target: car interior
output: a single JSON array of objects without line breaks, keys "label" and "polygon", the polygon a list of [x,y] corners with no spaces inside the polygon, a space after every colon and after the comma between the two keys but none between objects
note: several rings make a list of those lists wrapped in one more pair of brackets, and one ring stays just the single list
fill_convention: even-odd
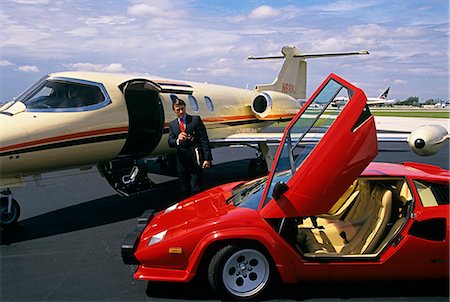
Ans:
[{"label": "car interior", "polygon": [[412,194],[405,179],[399,178],[358,178],[337,201],[328,212],[317,216],[297,218],[287,218],[282,222],[281,233],[304,257],[346,257],[360,255],[376,255],[391,241],[404,225],[411,210]]}]

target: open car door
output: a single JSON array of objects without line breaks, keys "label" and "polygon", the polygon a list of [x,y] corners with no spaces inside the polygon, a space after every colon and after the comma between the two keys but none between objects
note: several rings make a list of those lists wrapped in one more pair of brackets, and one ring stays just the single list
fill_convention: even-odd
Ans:
[{"label": "open car door", "polygon": [[[259,208],[261,215],[266,218],[303,217],[326,213],[377,154],[377,139],[374,119],[366,103],[367,99],[363,91],[335,75],[330,74],[290,123],[286,129],[275,158]],[[343,96],[349,100],[338,108],[331,106],[333,99]]]}]

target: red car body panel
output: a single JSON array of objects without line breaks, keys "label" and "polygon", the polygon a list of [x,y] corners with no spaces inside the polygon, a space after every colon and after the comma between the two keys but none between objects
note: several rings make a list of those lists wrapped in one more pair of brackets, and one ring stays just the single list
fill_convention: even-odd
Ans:
[{"label": "red car body panel", "polygon": [[[361,125],[353,129],[365,107],[367,98],[362,90],[339,78],[340,82],[345,83],[346,87],[354,91],[351,99],[319,142],[312,153],[304,161],[286,185],[295,188],[283,194],[285,198],[280,201],[270,200],[261,210],[261,215],[266,218],[274,218],[308,216],[326,212],[373,159],[377,154],[377,140],[375,124],[373,116],[364,121]],[[328,77],[289,125],[286,129],[283,141],[286,137],[286,133],[293,127],[309,105],[328,81],[337,77],[332,74]],[[274,161],[268,183],[270,183],[278,161]],[[279,158],[283,146],[281,143],[275,158]],[[333,185],[324,185],[323,179],[327,179],[327,184]]]},{"label": "red car body panel", "polygon": [[[345,108],[296,172],[287,183],[289,188],[278,201],[272,199],[254,208],[236,206],[228,200],[236,189],[246,182],[236,182],[219,186],[191,197],[151,217],[143,230],[137,234],[137,241],[131,250],[138,267],[133,277],[142,280],[181,282],[188,282],[195,276],[209,256],[225,245],[244,243],[259,247],[269,256],[284,283],[293,283],[304,280],[377,280],[449,278],[449,205],[423,206],[414,181],[433,182],[448,185],[450,181],[450,172],[435,166],[417,163],[394,164],[390,163],[369,163],[377,153],[375,126],[371,116],[364,120],[356,129],[352,129],[365,105],[365,97],[362,91],[334,75],[326,80],[335,79],[353,89],[352,104]],[[337,199],[358,176],[370,179],[387,178],[406,180],[412,195],[411,209],[399,230],[385,246],[375,254],[344,255],[344,257],[307,257],[279,234],[271,222],[279,218],[307,216],[327,212]],[[420,233],[427,227],[427,222],[437,222],[443,234],[443,238],[427,238]],[[275,168],[271,169],[267,184],[273,179]],[[262,201],[269,191],[268,185],[262,194]],[[292,127],[304,108],[287,128]],[[277,158],[281,155],[281,146],[277,153]],[[318,95],[317,91],[307,104]],[[278,165],[276,158],[273,167]]]},{"label": "red car body panel", "polygon": [[[203,256],[208,248],[219,242],[231,242],[241,240],[258,242],[268,251],[275,263],[283,282],[292,283],[304,280],[339,280],[432,279],[449,277],[448,263],[450,226],[448,222],[450,209],[448,205],[444,206],[425,208],[421,206],[420,202],[416,202],[414,212],[416,221],[439,217],[447,219],[445,241],[436,242],[407,235],[413,220],[407,223],[400,234],[404,238],[395,248],[391,245],[382,252],[379,258],[370,260],[364,257],[354,259],[350,261],[331,261],[323,262],[306,260],[285,241],[256,211],[245,208],[236,208],[231,204],[225,206],[225,197],[230,195],[230,189],[238,183],[233,183],[217,187],[185,200],[179,210],[181,216],[175,215],[163,224],[174,226],[180,223],[179,217],[185,217],[184,209],[189,208],[188,213],[200,213],[210,206],[216,208],[216,213],[210,212],[209,218],[202,214],[203,223],[184,224],[182,228],[190,237],[180,235],[176,242],[167,239],[152,248],[146,247],[149,235],[143,234],[135,255],[142,263],[134,275],[136,279],[157,281],[188,282],[194,277]],[[376,177],[382,174],[386,176],[388,171],[396,172],[393,176],[406,176],[408,181],[415,179],[435,179],[421,170],[411,170],[409,166],[387,163],[371,163],[361,175],[367,177]],[[169,247],[183,247],[183,255],[169,254]],[[449,177],[439,177],[440,181],[449,183]],[[414,190],[414,199],[420,201],[419,195]],[[222,200],[223,204],[217,203],[218,199]],[[174,235],[180,227],[175,227]],[[219,199],[216,194],[223,194]],[[158,221],[158,215],[154,218]],[[163,216],[168,214],[159,213]]]}]

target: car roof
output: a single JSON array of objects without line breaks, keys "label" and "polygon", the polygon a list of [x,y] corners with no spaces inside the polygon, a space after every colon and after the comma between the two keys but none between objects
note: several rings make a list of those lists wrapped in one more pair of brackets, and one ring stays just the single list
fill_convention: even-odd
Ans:
[{"label": "car roof", "polygon": [[423,178],[429,178],[446,179],[450,176],[450,172],[437,166],[426,164],[413,162],[395,163],[377,162],[373,162],[368,165],[368,167],[363,171],[362,176],[387,176],[385,175],[396,177]]}]

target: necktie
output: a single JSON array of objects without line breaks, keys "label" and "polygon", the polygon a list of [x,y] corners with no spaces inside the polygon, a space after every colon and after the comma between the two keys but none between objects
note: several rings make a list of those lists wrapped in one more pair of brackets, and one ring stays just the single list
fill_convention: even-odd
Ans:
[{"label": "necktie", "polygon": [[185,127],[184,123],[182,119],[179,119],[179,124],[181,132],[185,132]]}]

